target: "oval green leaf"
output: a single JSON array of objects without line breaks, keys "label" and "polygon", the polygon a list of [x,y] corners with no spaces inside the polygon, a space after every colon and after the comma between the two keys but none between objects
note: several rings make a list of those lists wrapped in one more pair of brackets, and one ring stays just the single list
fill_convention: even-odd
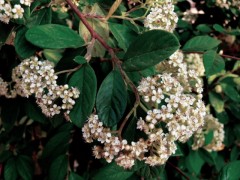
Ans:
[{"label": "oval green leaf", "polygon": [[196,51],[201,52],[206,50],[210,50],[218,46],[218,45],[222,42],[218,40],[209,36],[205,35],[203,36],[198,36],[194,37],[191,39],[184,45],[183,50],[186,51]]},{"label": "oval green leaf", "polygon": [[76,48],[80,47],[84,45],[84,43],[83,38],[74,31],[67,27],[62,25],[52,24],[46,24],[48,25],[43,25],[32,27],[34,28],[29,29],[25,35],[27,40],[34,45],[38,47],[46,49],[48,48],[52,49],[71,48]]},{"label": "oval green leaf", "polygon": [[125,84],[123,80],[119,71],[115,70],[111,71],[102,83],[98,92],[96,101],[97,111],[98,114],[100,119],[105,125],[110,126],[116,125],[120,120],[122,117],[126,107],[127,103],[127,93]]},{"label": "oval green leaf", "polygon": [[206,76],[210,76],[214,74],[218,73],[222,70],[224,69],[225,65],[225,63],[222,57],[215,52],[217,51],[212,50],[208,50],[210,51],[205,52],[203,56],[203,61],[205,69]]},{"label": "oval green leaf", "polygon": [[9,159],[5,165],[4,170],[4,179],[7,180],[16,180],[18,176],[16,165],[15,158],[10,158],[12,159]]},{"label": "oval green leaf", "polygon": [[164,60],[174,53],[180,46],[177,38],[171,33],[165,31],[159,30],[153,30],[145,33],[137,37],[137,38],[129,47],[124,57],[124,61],[122,66],[125,71],[137,71],[142,70],[155,65]]},{"label": "oval green leaf", "polygon": [[119,180],[126,180],[135,172],[131,171],[128,171],[119,166],[115,163],[112,163],[98,170],[96,174],[94,175],[92,179],[95,180],[103,180],[101,179],[108,180],[114,180],[112,179]]},{"label": "oval green leaf", "polygon": [[20,175],[23,180],[32,180],[32,178],[34,171],[32,159],[30,157],[23,155],[19,155],[16,160],[16,165],[18,174]]},{"label": "oval green leaf", "polygon": [[89,64],[85,64],[76,72],[75,72],[69,81],[69,85],[78,88],[80,92],[80,95],[70,113],[70,117],[72,121],[76,126],[81,127],[82,127],[85,122],[92,111],[95,103],[96,92],[97,88],[97,79],[94,71]]},{"label": "oval green leaf", "polygon": [[20,28],[16,33],[16,36],[14,40],[15,49],[17,53],[20,57],[24,59],[28,58],[34,54],[37,49],[37,48],[28,42],[25,37],[25,33],[26,33],[28,29],[26,27],[22,27],[24,28]]},{"label": "oval green leaf", "polygon": [[67,155],[63,154],[65,155],[61,155],[54,160],[50,167],[49,176],[49,180],[64,180],[66,176],[68,168],[68,159]]},{"label": "oval green leaf", "polygon": [[240,166],[240,161],[234,161],[236,162],[232,162],[223,167],[223,168],[218,179],[221,180],[239,180],[240,178],[239,168]]}]

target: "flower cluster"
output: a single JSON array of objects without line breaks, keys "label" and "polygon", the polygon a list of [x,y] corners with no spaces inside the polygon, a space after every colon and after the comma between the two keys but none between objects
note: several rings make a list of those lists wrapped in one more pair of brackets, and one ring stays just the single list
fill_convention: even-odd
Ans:
[{"label": "flower cluster", "polygon": [[150,29],[150,30],[155,29],[160,29],[165,30],[171,32],[175,29],[178,18],[175,12],[174,11],[174,6],[172,0],[168,0],[164,1],[158,0],[160,1],[154,1],[150,3],[150,12],[147,16],[144,22],[144,26]]},{"label": "flower cluster", "polygon": [[238,0],[216,0],[216,5],[222,8],[230,9],[228,8],[232,7],[235,7],[239,9],[240,9],[240,1]]},{"label": "flower cluster", "polygon": [[[208,151],[219,151],[223,149],[224,147],[223,141],[224,139],[224,129],[223,124],[217,121],[219,120],[215,118],[210,114],[209,114],[205,116],[205,123],[203,128],[198,130],[194,135],[194,142],[192,146],[192,149],[195,150],[202,147]],[[209,144],[205,144],[205,138],[208,133],[211,133],[212,131],[213,135],[211,142]]]},{"label": "flower cluster", "polygon": [[10,83],[9,83],[5,81],[0,77],[0,96],[5,96],[7,98],[15,98],[17,95],[16,91],[14,90],[16,89],[10,89],[9,86],[10,88]]},{"label": "flower cluster", "polygon": [[198,76],[200,76],[199,72],[201,71],[196,71],[194,70],[198,68],[189,67],[187,61],[186,63],[186,58],[184,58],[183,53],[180,51],[176,51],[174,54],[169,57],[169,60],[159,63],[156,67],[157,72],[162,73],[166,73],[170,72],[175,79],[180,83],[186,92],[193,92],[197,93],[199,98],[202,98],[202,94],[201,94],[203,91],[202,85],[203,86],[201,78]]},{"label": "flower cluster", "polygon": [[[180,83],[170,74],[165,73],[154,77],[143,78],[138,87],[138,90],[141,96],[143,96],[145,102],[152,102],[158,104],[158,109],[153,110],[158,113],[157,119],[152,111],[148,111],[148,114],[146,120],[147,122],[149,118],[152,123],[148,125],[150,125],[153,130],[157,124],[163,122],[165,123],[169,133],[173,138],[174,141],[186,142],[193,134],[196,131],[203,125],[204,121],[205,111],[206,111],[205,106],[202,100],[197,95],[191,94],[184,92],[184,89]],[[143,125],[143,120],[140,120],[142,123]]]},{"label": "flower cluster", "polygon": [[183,13],[183,15],[182,20],[186,21],[192,24],[194,24],[197,19],[199,15],[204,14],[204,11],[200,10],[196,9],[198,8],[193,7]]},{"label": "flower cluster", "polygon": [[[93,153],[95,157],[99,159],[102,158],[106,159],[106,161],[110,163],[115,158],[116,163],[121,166],[127,169],[131,168],[133,166],[136,159],[143,161],[148,164],[153,165],[151,166],[157,165],[164,164],[170,155],[174,153],[176,149],[175,143],[171,140],[171,136],[168,134],[164,134],[162,128],[147,131],[145,128],[145,132],[149,135],[149,139],[145,140],[141,138],[136,142],[131,142],[131,144],[128,144],[126,139],[122,140],[115,136],[114,137],[109,128],[103,127],[103,123],[99,121],[98,116],[96,115],[91,115],[86,123],[82,129],[84,138],[89,144],[95,140],[99,141],[102,145],[97,145],[93,147]],[[141,126],[139,124],[139,129]]]},{"label": "flower cluster", "polygon": [[17,94],[23,97],[28,97],[32,95],[36,96],[36,102],[41,108],[43,113],[47,116],[51,117],[61,112],[61,110],[66,113],[69,114],[75,103],[75,99],[79,97],[79,93],[78,89],[71,87],[71,88],[67,85],[57,85],[56,81],[57,77],[55,74],[53,64],[48,61],[39,61],[37,57],[33,57],[23,60],[19,65],[12,70],[12,83],[15,83],[14,88],[9,95],[8,83],[4,82],[0,77],[0,95],[3,95],[9,98]]},{"label": "flower cluster", "polygon": [[31,0],[20,0],[19,3],[20,4],[14,4],[14,5],[9,2],[11,1],[1,0],[0,1],[0,21],[4,22],[4,23],[8,24],[11,18],[16,19],[21,19],[23,16],[24,10],[22,6],[20,5],[30,6],[32,2]]}]

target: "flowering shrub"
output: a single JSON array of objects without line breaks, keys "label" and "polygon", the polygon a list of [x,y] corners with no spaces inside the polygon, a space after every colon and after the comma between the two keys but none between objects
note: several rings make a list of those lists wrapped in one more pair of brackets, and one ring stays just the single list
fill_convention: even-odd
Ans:
[{"label": "flowering shrub", "polygon": [[54,0],[0,0],[0,179],[10,180],[21,179],[27,180],[36,179],[93,179],[97,180],[172,179],[239,179],[240,111],[240,80],[239,73],[240,67],[239,46],[239,1],[230,1],[210,0],[205,1],[189,0],[85,0],[81,1],[73,0],[60,1]]}]

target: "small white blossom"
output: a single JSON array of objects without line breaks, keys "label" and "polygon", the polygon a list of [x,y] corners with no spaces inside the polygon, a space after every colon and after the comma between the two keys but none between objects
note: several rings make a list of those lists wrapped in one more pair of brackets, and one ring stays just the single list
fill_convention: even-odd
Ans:
[{"label": "small white blossom", "polygon": [[12,8],[13,17],[14,19],[18,19],[23,17],[24,9],[20,6],[22,5],[16,4],[15,3],[13,10]]}]

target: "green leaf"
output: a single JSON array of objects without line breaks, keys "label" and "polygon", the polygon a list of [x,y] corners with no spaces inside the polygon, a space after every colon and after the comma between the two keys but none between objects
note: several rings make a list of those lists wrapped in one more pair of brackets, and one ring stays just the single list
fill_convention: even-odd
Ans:
[{"label": "green leaf", "polygon": [[211,165],[214,165],[215,163],[215,161],[217,154],[216,152],[209,152],[202,148],[198,150],[198,152],[202,159]]},{"label": "green leaf", "polygon": [[239,140],[240,138],[240,124],[235,124],[235,125],[233,129],[234,134]]},{"label": "green leaf", "polygon": [[8,160],[4,168],[4,179],[7,180],[16,180],[18,176],[16,165],[15,158],[12,158]]},{"label": "green leaf", "polygon": [[205,144],[203,145],[207,145],[211,143],[213,139],[214,135],[214,131],[212,130],[210,131],[206,134],[204,136],[205,140]]},{"label": "green leaf", "polygon": [[149,180],[151,180],[155,178],[157,178],[157,179],[163,174],[164,170],[164,166],[150,166],[146,164],[142,161],[136,161],[135,164],[136,165],[132,168],[135,168],[132,170],[136,170],[139,175]]},{"label": "green leaf", "polygon": [[36,47],[35,47],[27,41],[25,37],[25,33],[26,33],[28,29],[25,27],[20,28],[17,32],[16,35],[14,42],[15,48],[15,49],[18,55],[23,59],[24,59],[28,58],[34,54],[37,49]]},{"label": "green leaf", "polygon": [[126,52],[128,48],[129,47],[131,42],[136,39],[134,31],[131,30],[128,26],[114,23],[110,23],[109,26],[111,31],[113,35],[116,39],[118,43],[118,46],[124,50]]},{"label": "green leaf", "polygon": [[70,136],[70,132],[69,130],[67,131],[60,132],[53,136],[47,143],[43,151],[41,158],[51,162],[51,160],[60,155],[61,154],[66,153],[67,149],[68,149]]},{"label": "green leaf", "polygon": [[77,56],[73,59],[76,63],[81,64],[85,64],[87,62],[85,58],[82,56]]},{"label": "green leaf", "polygon": [[65,155],[62,155],[56,158],[53,162],[50,167],[49,174],[49,180],[64,180],[67,174],[68,166],[68,159],[67,155],[63,154]]},{"label": "green leaf", "polygon": [[234,161],[237,160],[240,154],[240,148],[239,150],[238,146],[235,145],[231,150],[230,157],[230,161]]},{"label": "green leaf", "polygon": [[152,76],[156,74],[155,69],[155,67],[151,67],[146,69],[145,69],[141,71],[137,71],[129,72],[127,74],[128,76],[134,83],[138,84],[143,77],[145,77]]},{"label": "green leaf", "polygon": [[186,161],[186,165],[187,169],[191,172],[193,172],[197,175],[199,174],[204,163],[204,162],[198,152],[199,151],[190,151],[190,154],[187,156]]},{"label": "green leaf", "polygon": [[116,163],[112,163],[98,170],[96,174],[94,175],[92,179],[95,180],[115,180],[113,179],[118,180],[125,180],[133,174],[135,172],[128,171],[119,166]]},{"label": "green leaf", "polygon": [[238,91],[232,86],[228,84],[221,84],[221,86],[224,92],[229,98],[235,102],[240,102],[240,95]]},{"label": "green leaf", "polygon": [[19,155],[16,160],[16,165],[18,174],[20,175],[23,180],[31,180],[34,172],[34,168],[33,166],[32,159],[30,157],[22,155]]},{"label": "green leaf", "polygon": [[234,116],[238,119],[240,119],[240,104],[239,103],[231,102],[232,103],[228,104],[227,108],[229,109]]},{"label": "green leaf", "polygon": [[119,122],[122,117],[126,107],[127,103],[127,96],[126,87],[124,82],[119,71],[117,70],[113,70],[104,80],[101,85],[97,95],[96,105],[97,107],[97,112],[101,121],[107,126],[111,126],[115,125]]},{"label": "green leaf", "polygon": [[83,180],[85,179],[77,174],[78,173],[71,172],[69,176],[69,180]]},{"label": "green leaf", "polygon": [[223,111],[224,109],[224,101],[223,101],[221,96],[218,94],[214,92],[210,92],[209,95],[209,99],[210,103],[214,108],[217,113],[219,113]]},{"label": "green leaf", "polygon": [[212,50],[208,50],[210,51],[205,52],[203,56],[203,61],[205,69],[206,76],[210,76],[214,74],[219,73],[220,71],[224,69],[225,65],[224,61],[222,57],[215,52],[217,51]]},{"label": "green leaf", "polygon": [[63,55],[62,55],[64,51],[63,49],[45,49],[44,48],[43,53],[47,60],[48,60],[54,63],[55,64],[57,64],[59,62]]},{"label": "green leaf", "polygon": [[223,111],[219,113],[216,113],[216,117],[220,120],[218,121],[224,124],[227,124],[229,121],[228,113],[227,113],[224,111]]},{"label": "green leaf", "polygon": [[52,12],[51,8],[44,8],[33,12],[31,16],[26,25],[29,29],[30,28],[34,26],[47,24],[51,24],[52,16]]},{"label": "green leaf", "polygon": [[153,30],[145,33],[137,37],[137,38],[129,47],[124,57],[123,67],[125,71],[137,71],[142,70],[155,65],[164,60],[174,53],[179,47],[179,43],[176,37],[171,33],[165,31],[159,30]]},{"label": "green leaf", "polygon": [[176,152],[171,156],[184,156],[182,149],[179,143],[176,143],[177,147],[177,148]]},{"label": "green leaf", "polygon": [[123,138],[129,141],[129,142],[134,141],[135,136],[136,132],[137,131],[133,131],[133,129],[137,129],[137,123],[138,119],[136,117],[132,117],[130,121],[126,128],[125,132],[124,130]]},{"label": "green leaf", "polygon": [[220,25],[218,24],[214,24],[213,26],[214,30],[215,30],[221,33],[225,33],[226,30]]},{"label": "green leaf", "polygon": [[79,127],[82,127],[85,122],[92,111],[95,103],[96,92],[97,88],[97,81],[96,76],[94,71],[89,64],[84,64],[78,71],[73,74],[69,81],[69,85],[78,88],[80,92],[80,95],[70,113],[70,117],[73,123]]},{"label": "green leaf", "polygon": [[29,29],[25,35],[27,40],[31,43],[38,47],[46,49],[48,48],[52,49],[71,48],[76,48],[80,47],[84,45],[84,42],[82,38],[74,31],[68,27],[60,25],[54,24],[46,24],[48,25],[43,25],[32,27],[34,28]]},{"label": "green leaf", "polygon": [[236,162],[232,162],[223,167],[223,169],[222,169],[218,178],[220,180],[239,180],[240,176],[239,169],[240,165],[240,161],[234,161]]},{"label": "green leaf", "polygon": [[210,50],[218,46],[218,45],[222,42],[218,40],[209,36],[205,36],[207,35],[203,36],[198,36],[194,37],[191,39],[184,45],[183,50],[184,51],[197,51],[201,52],[206,50]]},{"label": "green leaf", "polygon": [[48,121],[46,117],[47,116],[44,116],[41,110],[37,105],[32,103],[29,101],[27,101],[24,107],[25,107],[25,109],[27,116],[33,120],[34,121],[36,121],[42,123],[48,123]]},{"label": "green leaf", "polygon": [[[96,18],[89,18],[87,21],[94,31],[100,35],[103,39],[103,40],[107,41],[109,38],[109,30],[108,23],[100,20]],[[96,14],[100,16],[105,16],[104,12],[103,11],[97,3],[96,3],[92,6],[85,6],[85,7],[82,12],[86,14]],[[100,41],[95,41],[91,53],[92,57],[103,57],[105,54],[106,49],[98,42]],[[79,29],[79,33],[83,38],[85,42],[86,43],[90,42],[92,38],[92,37],[89,31],[84,24],[80,20]]]},{"label": "green leaf", "polygon": [[209,33],[213,30],[206,24],[201,24],[196,27],[197,29],[198,30],[204,33]]}]

